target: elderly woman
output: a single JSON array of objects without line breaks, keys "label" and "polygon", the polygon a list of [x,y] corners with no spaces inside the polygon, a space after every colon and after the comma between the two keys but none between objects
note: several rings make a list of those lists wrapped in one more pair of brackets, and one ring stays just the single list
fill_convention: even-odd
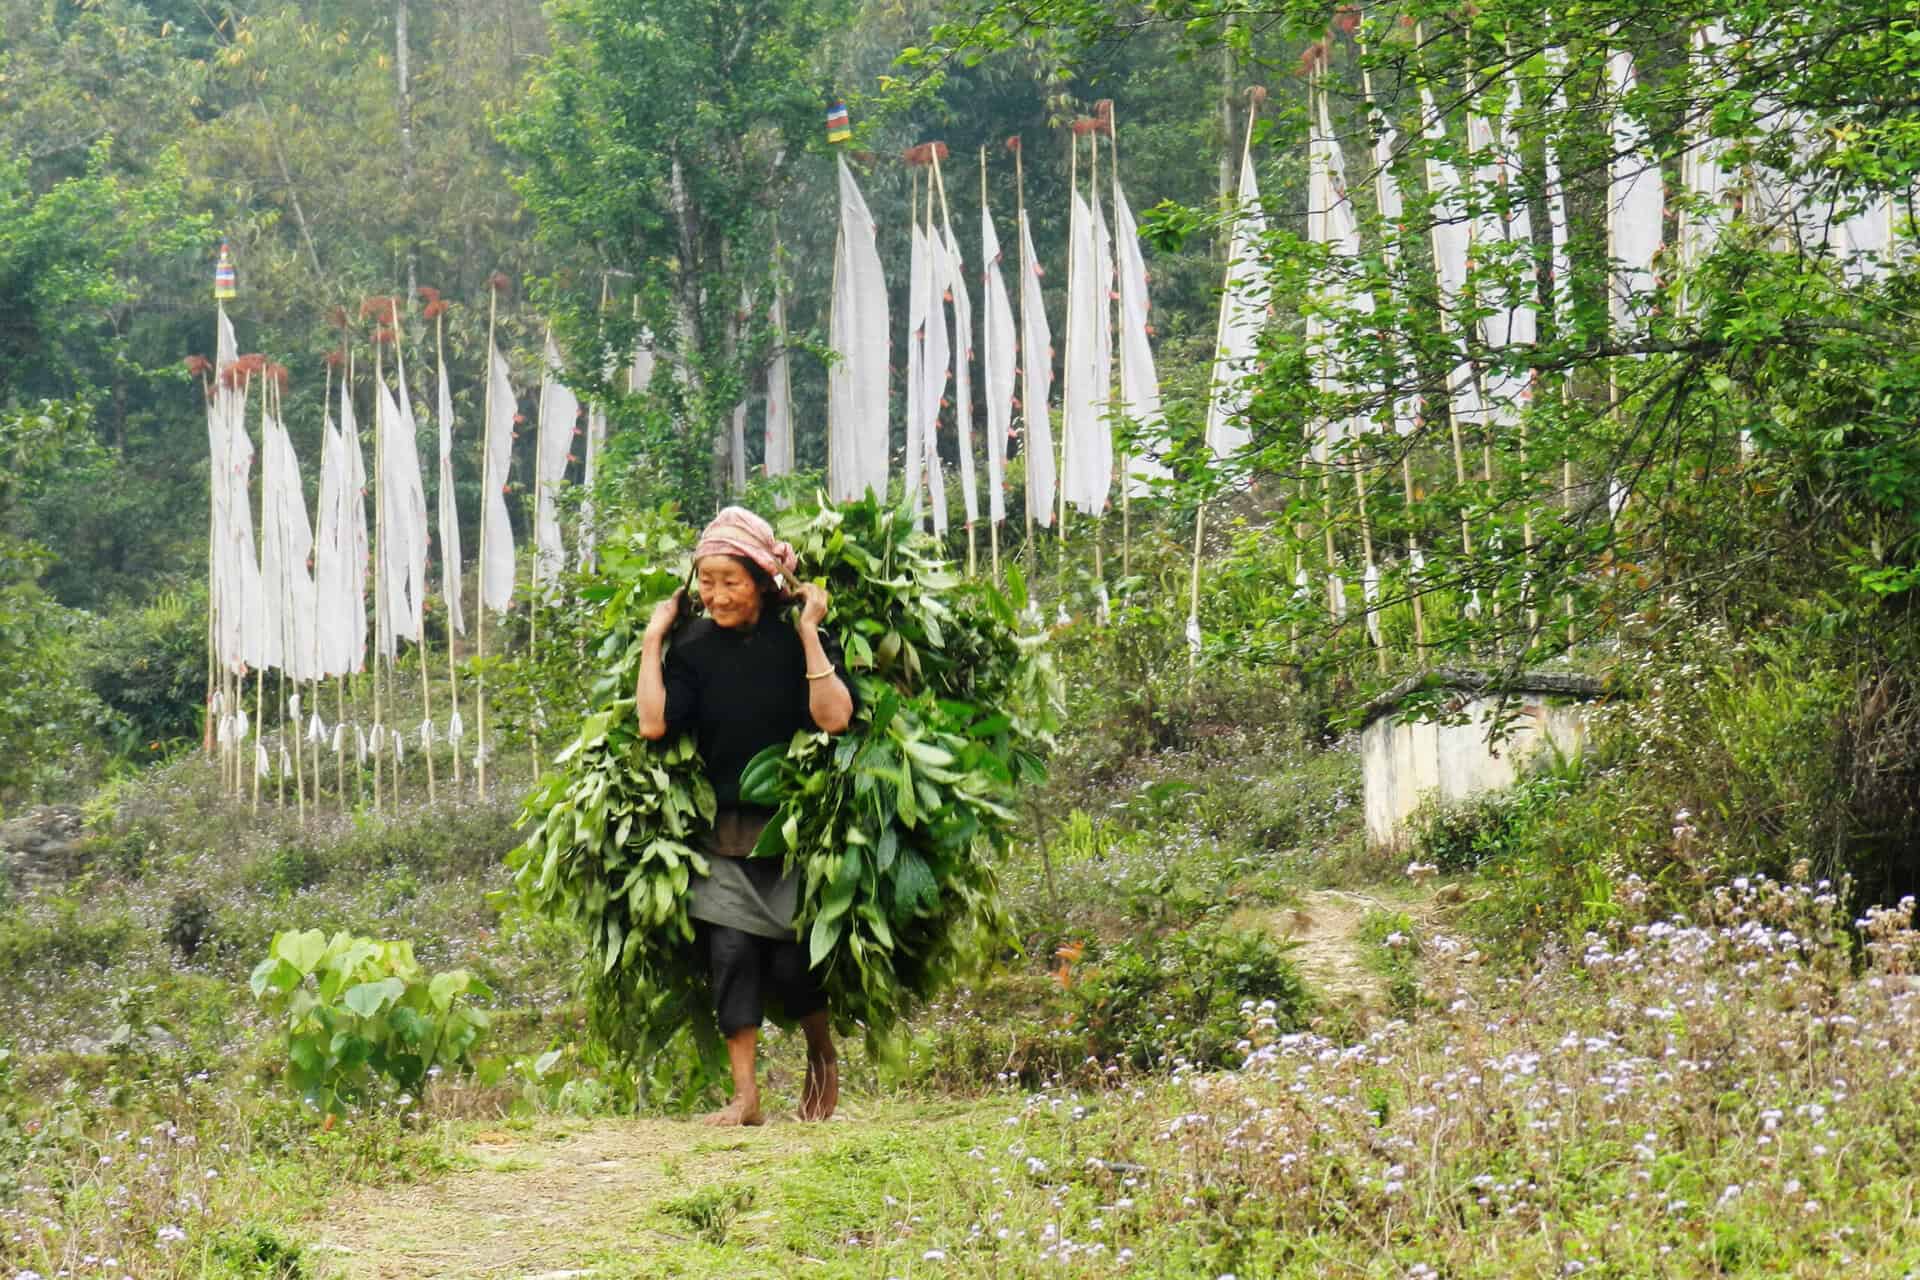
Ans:
[{"label": "elderly woman", "polygon": [[[819,632],[829,601],[822,587],[794,582],[795,555],[760,516],[729,506],[705,529],[693,555],[699,599],[707,615],[681,629],[663,663],[662,647],[682,611],[682,591],[656,608],[645,631],[636,700],[642,735],[654,740],[685,731],[693,732],[716,794],[717,816],[705,846],[711,873],[694,883],[690,912],[708,959],[719,1026],[727,1044],[734,1091],[730,1104],[706,1119],[710,1125],[756,1125],[763,1122],[756,1076],[757,1038],[768,994],[804,1029],[809,1062],[799,1113],[804,1120],[827,1119],[838,1104],[837,1060],[823,994],[793,927],[800,880],[777,860],[747,858],[772,812],[740,803],[740,772],[756,754],[802,730],[845,731],[857,706],[837,642]],[[791,626],[779,614],[794,600],[800,605]]]}]

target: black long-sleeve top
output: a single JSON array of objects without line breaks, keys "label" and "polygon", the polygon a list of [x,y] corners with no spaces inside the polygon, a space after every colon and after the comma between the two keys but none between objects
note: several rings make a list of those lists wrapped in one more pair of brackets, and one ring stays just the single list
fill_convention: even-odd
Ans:
[{"label": "black long-sleeve top", "polygon": [[[720,808],[765,816],[768,811],[739,805],[739,777],[746,764],[768,746],[788,741],[796,731],[818,729],[810,713],[805,651],[794,624],[769,607],[752,628],[724,629],[708,618],[695,619],[678,634],[664,659],[665,719],[669,735],[692,730]],[[849,692],[857,712],[860,703],[857,689],[845,670],[842,649],[836,638],[821,630],[822,651]]]}]

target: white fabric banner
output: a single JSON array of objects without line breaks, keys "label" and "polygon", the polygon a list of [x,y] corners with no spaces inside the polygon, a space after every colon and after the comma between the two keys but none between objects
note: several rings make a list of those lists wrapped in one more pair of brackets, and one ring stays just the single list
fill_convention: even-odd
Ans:
[{"label": "white fabric banner", "polygon": [[1026,504],[1036,525],[1051,528],[1056,487],[1056,473],[1048,404],[1052,374],[1052,342],[1040,282],[1042,273],[1033,246],[1029,221],[1023,209],[1019,215],[1022,292],[1022,410],[1025,427],[1023,452],[1026,474]]},{"label": "white fabric banner", "polygon": [[1085,512],[1098,513],[1104,504],[1104,486],[1099,483],[1097,446],[1094,437],[1099,428],[1098,407],[1097,295],[1098,289],[1091,213],[1078,190],[1072,192],[1069,231],[1068,297],[1062,389],[1062,468],[1060,482],[1065,501]]},{"label": "white fabric banner", "polygon": [[343,381],[341,392],[341,446],[343,451],[342,496],[343,509],[342,552],[346,559],[343,575],[348,585],[351,626],[346,655],[350,671],[356,673],[365,670],[368,628],[366,614],[371,547],[367,516],[367,471],[349,385]]},{"label": "white fabric banner", "polygon": [[1005,465],[1006,447],[1011,427],[1018,361],[1014,315],[1002,268],[1002,251],[989,210],[982,208],[983,292],[985,300],[983,365],[985,371],[988,511],[990,520],[998,524],[1005,519]]},{"label": "white fabric banner", "polygon": [[767,372],[767,393],[765,413],[764,470],[769,477],[791,474],[794,469],[791,374],[787,346],[788,340],[783,292],[777,284],[769,311],[769,320],[776,349]]},{"label": "white fabric banner", "polygon": [[1260,242],[1267,229],[1251,152],[1243,153],[1236,213],[1229,241],[1228,266],[1222,291],[1206,427],[1206,442],[1215,458],[1225,458],[1245,448],[1252,437],[1241,416],[1250,398],[1243,382],[1252,371],[1259,337],[1267,321],[1269,286],[1260,257]]},{"label": "white fabric banner", "polygon": [[945,249],[930,220],[923,233],[926,279],[922,396],[921,441],[925,462],[925,478],[930,498],[932,532],[943,536],[948,530],[946,488],[938,446],[939,419],[952,369],[952,355],[944,297],[949,273]]},{"label": "white fabric banner", "polygon": [[889,472],[888,396],[890,347],[890,318],[884,275],[876,244],[876,226],[844,157],[837,157],[840,205],[829,343],[835,357],[828,370],[828,495],[835,502],[858,501],[870,489],[885,502]]},{"label": "white fabric banner", "polygon": [[462,584],[463,557],[453,469],[453,407],[447,372],[443,360],[438,371],[436,412],[438,431],[438,520],[443,575],[443,596],[448,616],[448,624],[455,634],[465,635]]},{"label": "white fabric banner", "polygon": [[[1120,309],[1119,376],[1121,397],[1119,407],[1136,425],[1136,434],[1158,432],[1164,424],[1155,359],[1150,342],[1148,276],[1135,218],[1117,179],[1113,189],[1117,254],[1117,282]],[[1150,453],[1134,452],[1128,456],[1126,483],[1131,494],[1148,493],[1150,482],[1171,476],[1165,465]]]},{"label": "white fabric banner", "polygon": [[928,287],[926,238],[923,227],[916,221],[910,232],[909,285],[906,324],[908,358],[905,409],[904,493],[917,519],[922,509],[924,470],[925,372],[927,296]]},{"label": "white fabric banner", "polygon": [[539,407],[535,505],[535,579],[550,584],[564,565],[564,544],[558,519],[557,494],[565,480],[579,413],[579,400],[560,378],[564,368],[559,350],[549,331],[544,344],[543,373]]},{"label": "white fabric banner", "polygon": [[964,259],[950,223],[943,220],[943,234],[947,268],[947,290],[953,313],[954,420],[965,524],[971,528],[979,519],[976,472],[972,440],[972,364],[974,349],[972,302],[967,288]]},{"label": "white fabric banner", "polygon": [[483,568],[481,590],[482,607],[504,612],[511,604],[516,574],[516,551],[505,491],[510,471],[517,403],[510,383],[507,364],[496,346],[489,351],[489,364],[483,493],[485,532],[482,553]]},{"label": "white fabric banner", "polygon": [[1624,110],[1623,103],[1638,81],[1631,54],[1623,49],[1610,54],[1608,65],[1609,83],[1615,104],[1612,120],[1613,147],[1609,168],[1607,223],[1609,257],[1613,260],[1609,287],[1610,319],[1617,330],[1626,331],[1638,327],[1638,319],[1648,311],[1657,284],[1652,265],[1662,243],[1664,193],[1658,158],[1652,153],[1647,128]]}]

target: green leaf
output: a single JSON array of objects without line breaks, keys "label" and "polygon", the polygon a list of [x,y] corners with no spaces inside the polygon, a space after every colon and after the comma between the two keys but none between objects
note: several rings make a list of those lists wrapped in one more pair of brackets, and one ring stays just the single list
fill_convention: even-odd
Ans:
[{"label": "green leaf", "polygon": [[448,1009],[454,999],[468,990],[470,978],[465,970],[453,970],[434,976],[429,985],[429,996],[434,1007],[443,1012]]},{"label": "green leaf", "polygon": [[302,932],[290,931],[277,934],[271,945],[270,954],[284,960],[301,975],[311,974],[329,949],[324,931],[315,929]]},{"label": "green leaf", "polygon": [[362,1018],[371,1019],[388,1005],[399,999],[406,989],[406,984],[397,978],[390,977],[379,981],[361,983],[350,988],[343,994],[342,1003]]},{"label": "green leaf", "polygon": [[809,949],[809,963],[811,968],[818,968],[831,952],[838,941],[842,932],[842,926],[835,921],[824,916],[815,920],[810,934]]}]

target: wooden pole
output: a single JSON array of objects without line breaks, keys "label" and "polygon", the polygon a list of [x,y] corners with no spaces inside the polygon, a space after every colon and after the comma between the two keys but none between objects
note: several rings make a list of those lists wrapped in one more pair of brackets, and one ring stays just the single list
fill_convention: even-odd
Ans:
[{"label": "wooden pole", "polygon": [[[376,366],[376,389],[374,401],[375,439],[375,530],[372,557],[374,566],[376,619],[374,655],[371,663],[373,714],[369,734],[374,776],[374,807],[376,814],[383,812],[382,761],[386,732],[383,720],[381,665],[388,636],[386,621],[388,600],[387,595],[384,453],[386,424],[381,398],[385,387],[382,345],[376,332],[375,348]],[[398,777],[396,772],[394,783],[397,804]]]},{"label": "wooden pole", "polygon": [[[1025,387],[1036,381],[1045,388],[1045,377],[1035,378],[1025,365],[1031,353],[1025,351],[1025,302],[1027,273],[1034,268],[1027,255],[1025,228],[1023,156],[1017,136],[1010,140],[1015,154],[1018,255],[1020,266],[1019,287],[1015,290],[1018,309],[1018,349],[1021,353],[1020,367],[1023,375],[1022,406],[1026,427],[1023,443],[1023,468],[1026,492],[1023,507],[1025,522],[1025,547],[1027,563],[1027,591],[1031,602],[1037,574],[1037,559],[1034,511],[1035,490],[1031,458],[1033,405]],[[1045,414],[1046,406],[1044,399],[1038,410]]]},{"label": "wooden pole", "polygon": [[[1068,464],[1067,443],[1068,431],[1064,416],[1056,447],[1058,461],[1056,465],[1057,527],[1056,561],[1058,585],[1057,614],[1064,614],[1068,595],[1067,568],[1069,553],[1067,487]],[[1078,197],[1077,172],[1078,150],[1078,135],[1070,129],[1068,135],[1070,150],[1070,209]],[[1072,301],[1079,283],[1075,275],[1075,258],[1069,238],[1067,296],[1069,301],[1067,342],[1072,343],[1071,316]]]},{"label": "wooden pole", "polygon": [[[1119,456],[1120,491],[1122,518],[1122,578],[1131,577],[1131,520],[1130,503],[1132,476],[1130,455],[1123,448]],[[1110,179],[1113,189],[1112,206],[1118,214],[1120,192],[1118,179],[1117,118],[1110,108],[1107,120],[1110,154]],[[1126,385],[1127,359],[1124,332],[1118,347],[1120,385],[1124,389]]]},{"label": "wooden pole", "polygon": [[[943,230],[951,230],[951,215],[944,183],[944,176],[940,164],[940,147],[936,144],[930,153],[931,157],[933,186],[938,192],[943,221]],[[975,522],[969,519],[965,521],[967,538],[967,571],[969,579],[977,577],[977,551]],[[968,455],[967,470],[972,471],[972,423],[959,424],[958,417],[961,410],[956,397],[955,407],[957,444],[964,440]],[[964,342],[955,342],[952,348],[952,358],[958,371],[962,362],[970,362],[971,358]],[[978,510],[977,485],[974,491],[966,496]],[[959,285],[964,291],[965,283],[963,274]],[[956,371],[956,387],[959,376]],[[958,430],[964,424],[965,431]]]},{"label": "wooden pole", "polygon": [[492,484],[498,482],[491,476],[489,451],[493,430],[493,402],[491,393],[497,313],[498,289],[495,280],[490,278],[488,331],[483,380],[483,399],[481,523],[481,540],[478,557],[476,628],[476,747],[475,762],[477,797],[484,801],[487,794],[487,694],[485,667],[485,622],[488,605],[486,595],[490,510],[493,504]]},{"label": "wooden pole", "polygon": [[[263,667],[253,674],[253,784],[253,812],[259,815],[259,757],[267,748],[267,673]],[[267,486],[264,473],[261,477],[261,515],[253,527],[257,531],[267,527]],[[246,403],[252,399],[253,375],[248,373],[248,392],[240,404],[240,430],[246,430]],[[265,380],[261,380],[261,413],[267,412],[267,390]],[[253,494],[248,492],[248,506],[253,504]]]},{"label": "wooden pole", "polygon": [[[454,739],[451,727],[454,719],[458,717],[460,704],[451,607],[447,610],[447,664],[449,687],[450,717],[448,734],[453,766],[453,779],[456,795],[462,789],[463,783],[460,742]],[[444,377],[445,367],[444,340],[444,313],[435,315],[436,335],[436,353],[439,373]],[[462,565],[453,562],[447,553],[449,549],[443,544],[443,577],[445,581],[457,584],[462,574]],[[448,429],[451,442],[452,426],[450,422]],[[454,514],[457,521],[457,505]]]},{"label": "wooden pole", "polygon": [[[546,486],[542,473],[549,414],[545,386],[551,372],[545,367],[546,343],[542,345],[542,393],[539,399],[536,427],[536,449],[534,463],[534,524],[530,559],[528,612],[529,626],[528,663],[537,670],[538,630],[538,611],[542,604],[539,588],[539,576],[541,559],[539,517]],[[542,710],[536,693],[529,711],[528,742],[533,779],[540,777],[540,756],[538,732]],[[546,332],[546,342],[551,343],[550,324]]]},{"label": "wooden pole", "polygon": [[[1422,593],[1416,584],[1409,588],[1414,622],[1416,655],[1424,662],[1426,645]],[[1373,93],[1370,70],[1365,65],[1365,46],[1361,44],[1363,95],[1370,123],[1376,126],[1380,123]],[[1415,492],[1409,451],[1403,449],[1400,468],[1405,506],[1410,512],[1415,502]],[[1384,184],[1388,176],[1384,171],[1375,175],[1376,211],[1385,226],[1388,214],[1385,204]],[[1407,535],[1407,553],[1410,567],[1420,559],[1417,539],[1410,520]]]},{"label": "wooden pole", "polygon": [[[224,480],[225,460],[213,456],[210,449],[209,519],[207,594],[206,658],[207,666],[204,700],[203,749],[210,763],[215,759],[217,732],[215,707],[218,673],[218,601],[216,568],[219,555],[217,512],[219,490]],[[209,417],[215,412],[218,345],[216,336],[214,378],[202,373],[203,396]],[[224,315],[224,305],[217,302],[217,310]]]},{"label": "wooden pole", "polygon": [[[423,717],[421,751],[426,768],[430,806],[437,802],[436,770],[430,741],[432,712],[429,651],[426,643],[424,626],[426,606],[423,580],[421,598],[413,602],[416,614],[416,660],[419,667]],[[406,381],[399,300],[394,299],[394,336],[399,395],[410,398],[410,389]],[[417,472],[417,439],[405,441],[406,448],[412,452]],[[404,729],[396,731],[404,741]]]},{"label": "wooden pole", "polygon": [[[1205,496],[1197,498],[1191,574],[1189,628],[1190,635],[1198,633],[1198,608],[1204,522]],[[1251,137],[1257,117],[1257,100],[1250,95],[1247,122],[1243,145],[1242,170],[1244,171],[1251,147]],[[1216,353],[1224,340],[1227,308],[1223,304],[1216,332]],[[1193,645],[1189,645],[1190,665],[1197,664],[1197,654]],[[1229,260],[1228,277],[1230,285],[1232,265]]]},{"label": "wooden pole", "polygon": [[[993,580],[997,587],[1001,581],[1000,556],[998,534],[999,522],[992,517],[992,502],[1004,499],[997,491],[989,494],[988,526]],[[983,143],[979,150],[980,172],[981,208],[983,218],[988,217],[987,148]],[[988,272],[994,265],[982,261],[982,301],[983,313],[988,309],[986,282]],[[987,430],[994,431],[992,416],[989,412]],[[989,459],[995,442],[988,440]],[[989,475],[990,483],[1000,478]],[[1000,443],[1004,459],[1004,439]],[[988,391],[989,397],[994,393],[989,385]]]},{"label": "wooden pole", "polygon": [[256,747],[254,755],[254,771],[252,793],[252,812],[257,815],[259,809],[260,791],[260,777],[259,762],[264,753],[264,668],[256,671],[256,709],[254,730]]}]

